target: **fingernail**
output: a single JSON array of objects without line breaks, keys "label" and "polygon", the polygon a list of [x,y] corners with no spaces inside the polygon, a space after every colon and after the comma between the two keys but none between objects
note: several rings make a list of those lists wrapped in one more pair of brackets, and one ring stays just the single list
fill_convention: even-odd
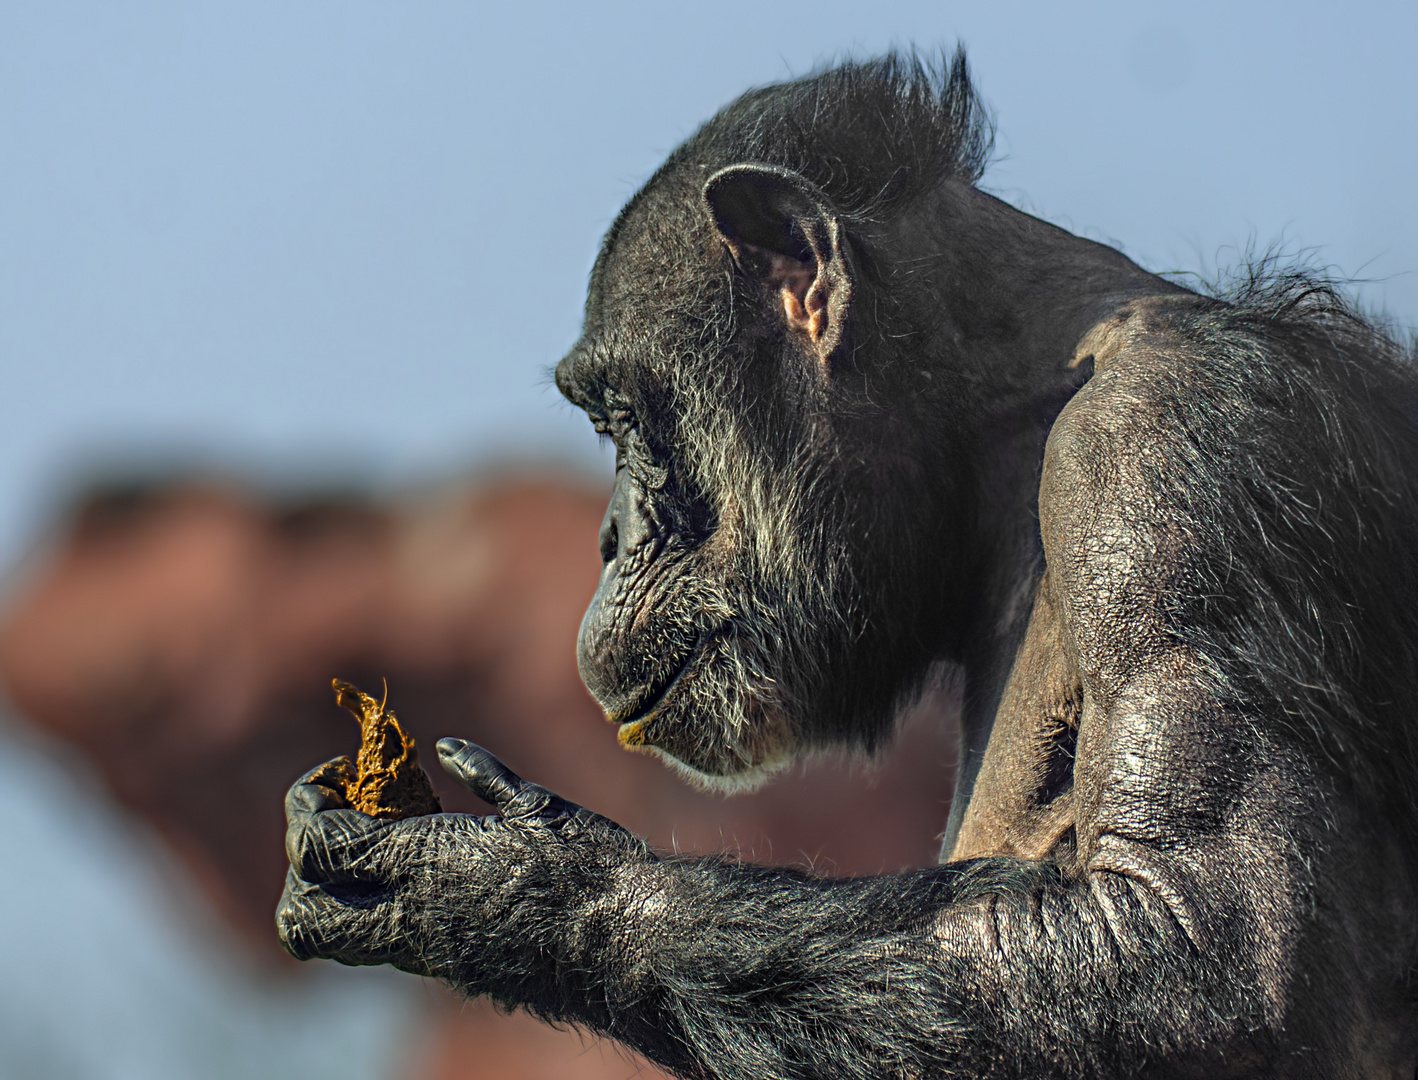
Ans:
[{"label": "fingernail", "polygon": [[439,740],[437,744],[437,752],[442,757],[451,757],[463,749],[467,744],[464,740],[448,737]]}]

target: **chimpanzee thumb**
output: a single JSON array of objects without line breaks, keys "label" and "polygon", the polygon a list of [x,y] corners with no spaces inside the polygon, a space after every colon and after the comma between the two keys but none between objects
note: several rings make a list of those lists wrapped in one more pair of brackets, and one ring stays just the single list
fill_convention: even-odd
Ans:
[{"label": "chimpanzee thumb", "polygon": [[520,778],[490,752],[474,744],[455,738],[444,738],[437,743],[438,754],[444,769],[480,798],[494,806],[505,821],[519,825],[537,824],[555,829],[565,839],[589,831],[612,843],[617,851],[653,861],[655,857],[645,842],[609,819],[562,798],[541,785]]},{"label": "chimpanzee thumb", "polygon": [[481,799],[503,812],[530,785],[512,771],[491,752],[475,744],[454,738],[445,738],[438,741],[437,750],[440,762],[446,771]]}]

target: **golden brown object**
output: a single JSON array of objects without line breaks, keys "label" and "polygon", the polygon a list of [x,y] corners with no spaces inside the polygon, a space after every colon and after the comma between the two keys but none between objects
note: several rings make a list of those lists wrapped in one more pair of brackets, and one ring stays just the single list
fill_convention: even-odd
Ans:
[{"label": "golden brown object", "polygon": [[440,812],[441,805],[433,790],[429,777],[419,765],[415,740],[401,728],[392,710],[387,710],[387,684],[385,701],[377,701],[351,684],[336,679],[331,681],[338,704],[352,713],[360,722],[362,738],[356,762],[352,767],[347,757],[336,761],[316,780],[343,792],[351,807],[375,818],[391,820]]}]

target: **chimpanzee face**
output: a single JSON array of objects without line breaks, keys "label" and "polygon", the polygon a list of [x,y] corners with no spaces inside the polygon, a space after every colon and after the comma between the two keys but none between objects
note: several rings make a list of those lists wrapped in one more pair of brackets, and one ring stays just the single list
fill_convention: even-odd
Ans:
[{"label": "chimpanzee face", "polygon": [[843,423],[862,424],[860,397],[829,376],[849,332],[853,279],[845,234],[818,191],[786,170],[748,166],[648,188],[621,216],[593,273],[583,336],[557,370],[557,385],[616,447],[616,481],[600,536],[603,576],[581,627],[578,650],[581,675],[628,747],[651,749],[715,787],[747,785],[788,761],[804,743],[869,743],[894,714],[905,652],[873,639],[875,627],[903,622],[874,616],[886,598],[860,519],[884,520],[887,507],[861,476],[872,471],[867,441],[844,435]]}]

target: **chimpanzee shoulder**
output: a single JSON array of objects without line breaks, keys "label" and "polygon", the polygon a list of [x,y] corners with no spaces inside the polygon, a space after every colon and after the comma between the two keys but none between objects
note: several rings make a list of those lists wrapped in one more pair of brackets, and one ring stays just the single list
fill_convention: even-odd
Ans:
[{"label": "chimpanzee shoulder", "polygon": [[[1418,734],[1400,704],[1418,683],[1418,619],[1408,601],[1418,585],[1408,555],[1418,544],[1418,369],[1414,353],[1352,307],[1330,280],[1271,263],[1252,269],[1237,287],[1214,296],[1180,295],[1136,300],[1095,326],[1081,340],[1073,363],[1092,366],[1093,375],[1058,416],[1047,445],[1040,496],[1041,525],[1051,564],[1067,565],[1072,553],[1124,536],[1135,546],[1126,556],[1148,566],[1149,583],[1166,596],[1170,637],[1203,657],[1225,692],[1327,762],[1335,779],[1413,821],[1413,775],[1418,762]],[[1377,637],[1392,644],[1378,653],[1358,646]]]}]

